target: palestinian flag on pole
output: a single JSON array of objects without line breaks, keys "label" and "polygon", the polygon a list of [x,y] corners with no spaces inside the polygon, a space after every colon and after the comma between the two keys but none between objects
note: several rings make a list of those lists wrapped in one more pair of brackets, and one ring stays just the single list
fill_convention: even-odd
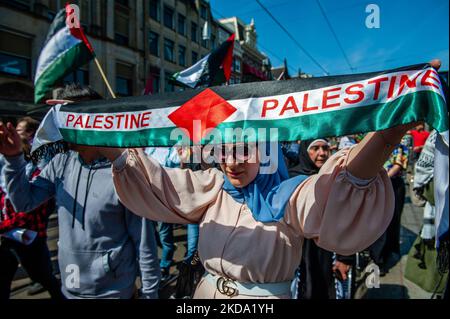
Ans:
[{"label": "palestinian flag on pole", "polygon": [[87,145],[120,147],[172,146],[181,140],[187,143],[211,144],[211,138],[222,137],[221,143],[240,141],[291,141],[375,131],[417,121],[425,121],[439,132],[448,132],[448,114],[445,95],[438,73],[428,63],[393,70],[371,73],[248,83],[157,95],[93,101],[67,105],[58,105],[48,114],[53,118],[47,122],[55,128],[46,127],[45,132],[57,132],[54,138],[63,138],[68,142]]},{"label": "palestinian flag on pole", "polygon": [[35,103],[38,103],[55,84],[65,76],[79,67],[85,64],[94,57],[94,52],[92,47],[85,35],[82,29],[75,11],[68,3],[55,17],[51,25],[43,48],[38,59],[34,82],[35,88]]},{"label": "palestinian flag on pole", "polygon": [[211,52],[192,66],[180,72],[175,73],[172,77],[175,81],[179,82],[189,87],[194,88],[203,85],[210,86],[222,84],[229,80],[231,75],[232,59],[234,44],[235,34],[233,34],[215,50]]}]

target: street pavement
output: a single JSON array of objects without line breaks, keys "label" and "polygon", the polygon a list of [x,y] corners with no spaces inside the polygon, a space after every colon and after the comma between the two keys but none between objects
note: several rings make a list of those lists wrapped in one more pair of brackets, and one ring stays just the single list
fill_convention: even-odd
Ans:
[{"label": "street pavement", "polygon": [[[423,208],[412,205],[408,190],[407,193],[406,201],[402,216],[401,243],[401,256],[391,261],[392,266],[389,271],[385,276],[380,278],[380,288],[367,288],[364,279],[358,286],[355,293],[355,298],[360,299],[429,299],[433,293],[427,292],[408,280],[404,278],[404,273],[408,251],[419,233],[422,223]],[[174,234],[176,245],[176,249],[174,257],[175,263],[171,268],[172,278],[168,283],[163,284],[160,293],[160,298],[169,298],[174,292],[176,282],[177,266],[183,259],[186,249],[186,231],[185,227],[180,227],[175,229]],[[31,282],[24,270],[20,268],[15,277],[12,287],[11,299],[44,299],[49,298],[49,294],[44,292],[31,296],[27,295],[27,291]],[[58,237],[57,220],[56,215],[52,215],[49,222],[48,239],[48,243],[52,258],[54,269],[58,270],[57,259],[57,241]],[[158,248],[159,257],[162,249]]]},{"label": "street pavement", "polygon": [[413,204],[409,195],[409,185],[407,185],[405,204],[402,215],[401,224],[400,255],[390,260],[389,265],[391,266],[388,273],[384,277],[380,277],[380,287],[367,289],[363,283],[359,288],[357,298],[374,299],[431,299],[432,293],[426,291],[404,277],[404,275],[408,254],[422,227],[423,211],[423,207],[418,207]]}]

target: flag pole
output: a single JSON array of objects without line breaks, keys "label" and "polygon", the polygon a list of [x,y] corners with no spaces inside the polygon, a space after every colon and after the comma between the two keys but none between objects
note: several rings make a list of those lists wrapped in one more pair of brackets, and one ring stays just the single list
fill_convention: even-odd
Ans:
[{"label": "flag pole", "polygon": [[94,60],[106,85],[110,93],[113,98],[116,98],[116,96],[113,91],[106,77],[98,60],[97,57],[94,56]]},{"label": "flag pole", "polygon": [[69,3],[67,3],[65,8],[66,12],[66,18],[70,16],[68,15],[74,13],[73,17],[75,24],[75,28],[80,30],[79,31],[79,35],[89,51],[92,55],[96,65],[99,70],[102,77],[110,93],[113,98],[117,98],[113,91],[108,81],[98,60],[96,56],[93,48],[86,36],[81,25],[79,21],[80,21]]}]

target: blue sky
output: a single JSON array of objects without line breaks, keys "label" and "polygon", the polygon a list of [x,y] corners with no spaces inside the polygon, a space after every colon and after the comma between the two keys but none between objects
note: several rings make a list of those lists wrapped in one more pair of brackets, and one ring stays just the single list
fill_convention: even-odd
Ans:
[{"label": "blue sky", "polygon": [[[349,66],[320,10],[317,0],[259,0],[308,52],[330,75],[369,72],[426,62],[434,58],[442,59],[442,70],[449,70],[449,0],[397,0],[393,1],[383,0],[319,0],[341,44],[353,70]],[[259,49],[270,57],[273,66],[282,65],[282,58],[287,58],[290,73],[296,73],[300,67],[303,72],[318,76],[325,75],[320,67],[310,60],[257,3],[256,0],[237,1],[231,0],[210,0],[213,16],[217,18],[235,16],[247,23],[254,17]],[[365,23],[368,14],[365,7],[370,4],[376,4],[380,10],[380,28],[367,28]]]}]

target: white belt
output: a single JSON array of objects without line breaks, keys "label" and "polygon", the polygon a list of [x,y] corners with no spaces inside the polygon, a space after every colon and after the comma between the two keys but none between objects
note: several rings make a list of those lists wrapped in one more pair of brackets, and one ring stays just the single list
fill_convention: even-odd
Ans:
[{"label": "white belt", "polygon": [[219,292],[230,297],[236,296],[240,294],[242,295],[257,296],[266,296],[285,295],[289,295],[292,293],[290,291],[291,281],[280,282],[270,283],[261,283],[241,282],[235,281],[231,279],[206,273],[204,276],[210,283],[214,285]]}]

